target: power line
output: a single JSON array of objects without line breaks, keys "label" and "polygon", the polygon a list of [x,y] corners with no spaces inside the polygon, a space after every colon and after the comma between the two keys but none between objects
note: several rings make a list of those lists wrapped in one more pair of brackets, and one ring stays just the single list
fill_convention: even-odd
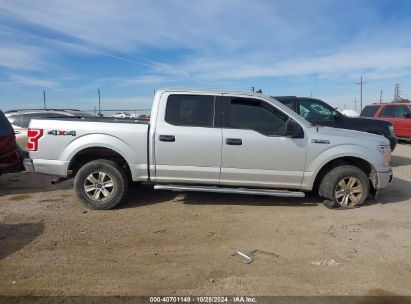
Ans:
[{"label": "power line", "polygon": [[360,113],[362,110],[363,100],[362,96],[363,98],[363,85],[367,83],[368,82],[364,82],[362,77],[361,75],[360,82],[355,84],[360,85]]}]

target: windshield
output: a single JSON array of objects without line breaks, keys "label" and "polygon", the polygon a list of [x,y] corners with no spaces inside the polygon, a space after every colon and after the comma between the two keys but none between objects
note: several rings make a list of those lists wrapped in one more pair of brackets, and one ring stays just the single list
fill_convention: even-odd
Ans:
[{"label": "windshield", "polygon": [[[303,117],[299,115],[294,111],[284,104],[273,97],[269,96],[263,96],[268,98],[270,103],[277,108],[286,114],[293,119],[299,122],[303,123],[307,126],[312,126],[311,122],[308,121]],[[298,118],[294,117],[297,116]]]}]

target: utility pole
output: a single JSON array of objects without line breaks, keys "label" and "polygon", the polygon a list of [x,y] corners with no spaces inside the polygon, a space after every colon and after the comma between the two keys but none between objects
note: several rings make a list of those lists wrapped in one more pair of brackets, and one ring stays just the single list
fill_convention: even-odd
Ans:
[{"label": "utility pole", "polygon": [[380,92],[380,96],[379,100],[380,104],[382,103],[382,99],[383,91],[381,88]]},{"label": "utility pole", "polygon": [[367,83],[368,82],[363,82],[363,79],[361,75],[360,82],[355,84],[360,85],[360,112],[362,111],[363,99],[362,101],[363,97],[362,99],[363,95],[363,85]]},{"label": "utility pole", "polygon": [[46,104],[46,99],[45,90],[43,90],[43,101],[44,109],[46,110],[47,109]]},{"label": "utility pole", "polygon": [[252,93],[253,92],[255,92],[255,87],[253,85],[251,88]]},{"label": "utility pole", "polygon": [[100,95],[100,91],[98,88],[98,107],[99,111],[98,112],[98,116],[101,117],[101,100]]},{"label": "utility pole", "polygon": [[400,99],[400,84],[398,83],[396,84],[395,85],[394,101],[394,102],[398,102]]},{"label": "utility pole", "polygon": [[394,91],[394,102],[398,101],[397,100],[397,84],[395,84]]}]

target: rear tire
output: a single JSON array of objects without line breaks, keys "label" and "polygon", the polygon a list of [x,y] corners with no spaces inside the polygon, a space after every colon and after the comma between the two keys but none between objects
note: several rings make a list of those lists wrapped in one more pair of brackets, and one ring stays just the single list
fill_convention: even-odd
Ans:
[{"label": "rear tire", "polygon": [[370,189],[369,181],[364,171],[363,171],[357,167],[349,165],[342,165],[330,170],[322,179],[319,189],[319,195],[324,198],[325,198],[324,205],[329,208],[354,208],[360,206],[368,197]]},{"label": "rear tire", "polygon": [[128,180],[125,171],[115,162],[108,160],[101,159],[101,160],[92,161],[82,166],[77,173],[74,180],[74,186],[78,200],[85,206],[90,209],[99,210],[105,210],[113,208],[122,201],[126,194],[128,186]]}]

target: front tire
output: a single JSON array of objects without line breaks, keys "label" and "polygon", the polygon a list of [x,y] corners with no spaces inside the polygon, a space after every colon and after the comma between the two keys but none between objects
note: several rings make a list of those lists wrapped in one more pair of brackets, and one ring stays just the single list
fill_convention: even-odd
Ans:
[{"label": "front tire", "polygon": [[90,162],[82,166],[75,176],[74,186],[78,200],[85,206],[90,209],[99,210],[105,210],[113,208],[122,201],[126,194],[128,186],[128,181],[124,170],[116,163],[112,161],[103,159]]},{"label": "front tire", "polygon": [[369,194],[370,188],[368,179],[364,171],[357,167],[349,165],[342,165],[344,166],[339,166],[329,171],[322,180],[319,189],[319,195],[324,198],[325,198],[324,205],[330,208],[336,208],[340,207],[345,208],[354,208],[360,206],[365,201]]}]

